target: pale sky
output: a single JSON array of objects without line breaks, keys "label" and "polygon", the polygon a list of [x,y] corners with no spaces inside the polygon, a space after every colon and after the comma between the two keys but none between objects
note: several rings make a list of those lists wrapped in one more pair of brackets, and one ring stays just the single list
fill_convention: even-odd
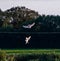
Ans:
[{"label": "pale sky", "polygon": [[19,6],[26,6],[24,7],[28,8],[32,10],[35,10],[36,11],[40,14],[53,15],[60,15],[60,0],[0,0],[0,7],[3,11],[12,7]]}]

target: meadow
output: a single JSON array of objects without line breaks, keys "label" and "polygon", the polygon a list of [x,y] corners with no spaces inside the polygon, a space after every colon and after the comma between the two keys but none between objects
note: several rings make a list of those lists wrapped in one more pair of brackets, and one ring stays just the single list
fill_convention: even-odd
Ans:
[{"label": "meadow", "polygon": [[0,61],[2,60],[3,61],[7,61],[5,60],[10,61],[60,61],[60,49],[18,49],[20,50],[15,49],[11,50],[5,49],[1,50],[0,51]]},{"label": "meadow", "polygon": [[12,50],[7,49],[3,49],[0,51],[4,51],[8,54],[14,53],[18,54],[16,53],[23,54],[44,54],[42,53],[46,54],[50,54],[52,53],[56,54],[60,54],[60,49],[10,49]]}]

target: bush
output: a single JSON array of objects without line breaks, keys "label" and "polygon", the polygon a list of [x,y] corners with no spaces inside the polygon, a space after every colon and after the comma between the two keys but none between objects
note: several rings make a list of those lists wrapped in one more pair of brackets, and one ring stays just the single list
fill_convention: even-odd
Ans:
[{"label": "bush", "polygon": [[0,51],[0,61],[6,61],[6,52],[1,50]]}]

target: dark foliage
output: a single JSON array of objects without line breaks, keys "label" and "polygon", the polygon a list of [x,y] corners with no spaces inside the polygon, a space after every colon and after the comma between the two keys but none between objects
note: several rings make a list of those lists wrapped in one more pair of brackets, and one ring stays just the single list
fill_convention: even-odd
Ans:
[{"label": "dark foliage", "polygon": [[[27,8],[23,7],[12,7],[12,8],[5,11],[3,12],[0,8],[0,33],[3,29],[4,31],[2,32],[6,31],[4,32],[18,32],[16,31],[23,32],[28,32],[26,31],[31,32],[60,32],[60,17],[58,14],[57,16],[51,15],[40,15],[36,12]],[[25,29],[21,26],[31,24],[33,24],[31,23],[35,22],[35,25],[30,29]],[[11,23],[10,21],[11,19]],[[35,17],[36,17],[36,18],[35,19]]]}]

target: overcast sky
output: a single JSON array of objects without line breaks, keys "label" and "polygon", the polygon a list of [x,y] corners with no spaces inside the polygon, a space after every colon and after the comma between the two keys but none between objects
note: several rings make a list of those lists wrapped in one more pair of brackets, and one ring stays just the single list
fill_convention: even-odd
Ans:
[{"label": "overcast sky", "polygon": [[60,0],[0,0],[0,7],[3,11],[12,7],[19,6],[24,6],[28,8],[39,12],[39,14],[53,15],[60,15]]}]

